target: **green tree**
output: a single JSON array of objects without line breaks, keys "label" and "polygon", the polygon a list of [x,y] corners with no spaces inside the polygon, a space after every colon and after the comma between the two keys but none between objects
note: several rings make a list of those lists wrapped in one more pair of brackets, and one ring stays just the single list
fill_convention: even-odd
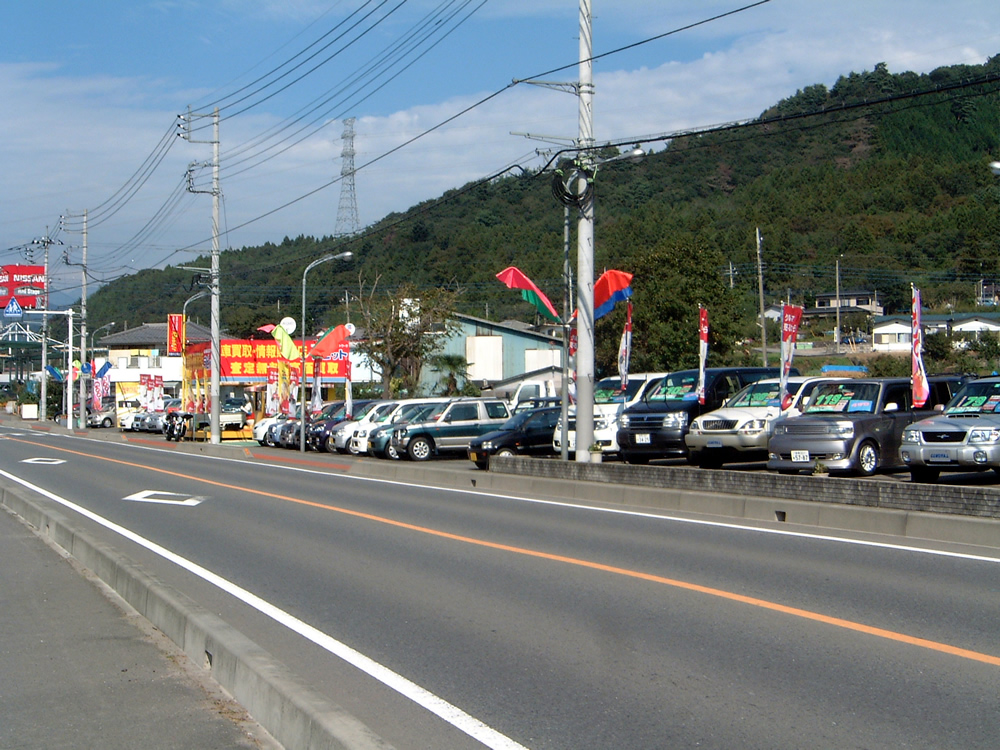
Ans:
[{"label": "green tree", "polygon": [[371,285],[361,283],[362,294],[358,297],[364,328],[364,336],[357,344],[356,349],[364,355],[381,378],[383,399],[393,397],[393,379],[398,376],[401,381],[401,389],[411,396],[416,393],[423,364],[439,352],[445,341],[460,329],[453,316],[458,293],[447,289],[419,289],[411,284],[404,284],[391,291],[382,291],[378,276]]}]

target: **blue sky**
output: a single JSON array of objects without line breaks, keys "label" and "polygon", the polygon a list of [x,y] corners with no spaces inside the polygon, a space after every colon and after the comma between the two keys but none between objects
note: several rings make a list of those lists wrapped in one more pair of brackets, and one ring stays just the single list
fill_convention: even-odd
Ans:
[{"label": "blue sky", "polygon": [[[302,235],[326,236],[334,234],[339,202],[343,117],[356,117],[356,193],[362,226],[513,164],[541,166],[535,150],[549,145],[510,134],[517,131],[571,137],[577,134],[577,101],[566,93],[519,84],[409,145],[398,147],[511,83],[564,67],[546,79],[570,82],[577,77],[579,0],[95,0],[85,3],[10,1],[0,10],[0,158],[0,264],[24,260],[18,246],[57,230],[60,214],[90,212],[89,265],[97,279],[167,263],[184,264],[211,248],[211,198],[183,191],[187,166],[210,160],[212,147],[167,137],[179,114],[220,104],[224,247],[240,247]],[[983,62],[1000,51],[1000,4],[993,0],[841,0],[774,0],[595,62],[595,136],[599,143],[750,118],[796,90],[885,62],[892,72],[926,72],[940,65]],[[594,54],[615,50],[749,4],[751,0],[684,2],[677,0],[593,0]],[[334,38],[334,30],[367,13],[369,30],[336,56],[337,42],[269,88],[236,105],[233,94],[283,63]],[[410,51],[396,67],[357,90],[348,83],[364,65],[385,60],[387,49],[405,39],[436,9],[442,14],[420,56]],[[128,202],[116,195],[165,139],[173,143]],[[54,287],[78,285],[79,270],[53,263]],[[57,235],[78,263],[80,235],[67,231]],[[290,120],[311,109],[306,126],[285,127]],[[196,187],[207,188],[208,171],[198,169]]]}]

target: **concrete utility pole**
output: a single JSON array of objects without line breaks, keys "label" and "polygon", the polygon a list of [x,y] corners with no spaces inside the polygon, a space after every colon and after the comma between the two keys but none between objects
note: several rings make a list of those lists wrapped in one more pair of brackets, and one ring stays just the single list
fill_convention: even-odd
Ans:
[{"label": "concrete utility pole", "polygon": [[[595,357],[594,312],[594,202],[593,191],[584,189],[584,195],[579,208],[577,239],[577,276],[578,338],[576,358],[576,390],[577,394],[576,415],[576,462],[590,462],[589,448],[593,440]],[[590,0],[580,0],[579,77],[579,128],[580,164],[585,173],[593,173],[592,149],[594,145],[593,122],[592,14]]]},{"label": "concrete utility pole", "polygon": [[760,320],[762,343],[762,359],[764,368],[768,366],[766,329],[766,321],[764,297],[764,288],[762,266],[762,239],[759,228],[756,228],[756,242],[759,292]]},{"label": "concrete utility pole", "polygon": [[[44,422],[47,418],[47,380],[48,376],[47,369],[48,361],[47,352],[48,330],[48,316],[44,314],[42,323],[41,348],[41,370],[39,412],[39,420]],[[46,226],[46,233],[42,238],[33,240],[31,244],[43,246],[44,259],[43,264],[43,284],[42,309],[47,310],[49,301],[49,281],[48,277],[49,263],[49,247],[53,244],[62,244],[61,242],[52,240],[48,234],[48,230]]]},{"label": "concrete utility pole", "polygon": [[211,313],[210,410],[210,441],[214,444],[221,443],[220,369],[221,365],[220,300],[220,259],[219,210],[221,193],[219,179],[219,155],[220,145],[219,122],[219,109],[215,108],[211,116],[213,121],[213,137],[211,141],[196,141],[191,138],[191,120],[196,117],[208,117],[208,115],[193,114],[189,111],[186,117],[181,115],[178,135],[193,143],[211,143],[213,147],[212,170],[212,188],[208,191],[194,189],[193,171],[196,164],[188,165],[188,191],[194,193],[210,193],[213,197],[211,266],[210,271]]}]

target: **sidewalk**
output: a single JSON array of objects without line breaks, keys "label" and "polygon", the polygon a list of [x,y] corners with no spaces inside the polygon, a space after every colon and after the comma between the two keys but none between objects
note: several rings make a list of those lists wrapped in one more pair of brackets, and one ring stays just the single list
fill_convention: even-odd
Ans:
[{"label": "sidewalk", "polygon": [[169,641],[123,603],[102,584],[80,570],[5,509],[0,509],[0,633],[0,746],[3,750],[81,748],[166,750],[228,748],[278,748],[277,744],[207,677],[191,666],[186,656]]}]

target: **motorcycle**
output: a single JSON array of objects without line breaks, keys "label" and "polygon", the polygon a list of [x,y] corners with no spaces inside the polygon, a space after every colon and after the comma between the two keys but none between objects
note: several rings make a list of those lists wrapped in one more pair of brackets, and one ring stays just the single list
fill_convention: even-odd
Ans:
[{"label": "motorcycle", "polygon": [[184,437],[187,431],[188,420],[192,418],[192,414],[175,411],[167,414],[165,418],[165,425],[163,431],[168,441],[173,440],[180,442]]}]

